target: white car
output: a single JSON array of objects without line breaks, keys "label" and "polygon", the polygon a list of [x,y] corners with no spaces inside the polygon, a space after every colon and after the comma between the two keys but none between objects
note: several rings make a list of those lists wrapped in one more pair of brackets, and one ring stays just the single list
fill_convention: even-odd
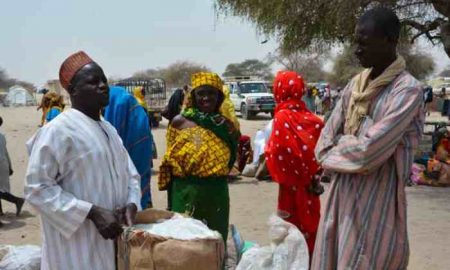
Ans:
[{"label": "white car", "polygon": [[230,98],[233,103],[235,110],[240,112],[243,119],[248,119],[254,116],[259,113],[269,113],[273,116],[275,104],[274,98],[272,94],[267,86],[265,81],[261,80],[249,80],[247,81],[236,81],[226,82],[226,84],[230,90]]}]

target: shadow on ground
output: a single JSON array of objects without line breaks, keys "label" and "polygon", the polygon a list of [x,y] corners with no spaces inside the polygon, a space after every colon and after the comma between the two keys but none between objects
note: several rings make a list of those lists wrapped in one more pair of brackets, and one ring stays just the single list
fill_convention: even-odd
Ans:
[{"label": "shadow on ground", "polygon": [[0,215],[0,220],[3,224],[4,225],[0,227],[0,230],[5,231],[11,230],[15,229],[20,228],[26,225],[25,219],[36,217],[33,215],[28,211],[21,211],[23,212],[19,215],[21,216],[16,216],[15,213],[8,212],[1,216]]}]

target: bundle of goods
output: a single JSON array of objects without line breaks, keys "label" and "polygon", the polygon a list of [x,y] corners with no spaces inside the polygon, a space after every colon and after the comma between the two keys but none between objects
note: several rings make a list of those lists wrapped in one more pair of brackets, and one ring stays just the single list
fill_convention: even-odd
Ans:
[{"label": "bundle of goods", "polygon": [[441,149],[439,149],[436,154],[434,158],[430,158],[426,159],[426,166],[418,163],[413,164],[412,168],[411,177],[411,181],[415,184],[420,185],[439,186],[443,187],[450,186],[450,164],[447,158],[443,158],[444,156],[447,157],[446,153],[441,152]]},{"label": "bundle of goods", "polygon": [[253,153],[253,157],[251,158],[252,162],[246,165],[242,173],[243,176],[254,177],[259,180],[270,180],[270,175],[268,172],[265,159],[264,150],[267,142],[270,136],[272,129],[273,120],[270,120],[262,130],[257,131],[253,140],[254,148]]},{"label": "bundle of goods", "polygon": [[256,245],[244,252],[236,270],[279,270],[283,269],[307,270],[309,267],[309,259],[307,243],[302,234],[296,227],[277,216],[273,215],[269,221],[270,230],[269,233],[271,241],[270,246],[260,247]]},{"label": "bundle of goods", "polygon": [[411,180],[416,184],[421,185],[439,186],[442,187],[450,186],[450,164],[437,159],[430,159],[428,162],[427,167],[420,165],[415,164],[413,167]]},{"label": "bundle of goods", "polygon": [[210,230],[207,226],[200,221],[162,210],[148,209],[137,214],[136,221],[136,225],[125,230],[118,242],[118,270],[142,270],[146,269],[171,270],[208,270],[222,269],[224,258],[224,244],[221,236],[218,232]]},{"label": "bundle of goods", "polygon": [[424,154],[420,157],[415,159],[415,163],[412,169],[411,181],[416,184],[420,185],[441,186],[450,186],[450,136],[445,123],[443,124],[437,124],[435,130],[432,135],[432,149],[434,153]]},{"label": "bundle of goods", "polygon": [[235,225],[231,224],[229,227],[229,232],[227,242],[227,249],[225,263],[225,270],[235,270],[245,252],[254,247],[258,245],[251,241],[245,241]]},{"label": "bundle of goods", "polygon": [[39,246],[31,245],[18,246],[6,245],[0,245],[0,269],[5,270],[39,270],[41,263],[41,249]]}]

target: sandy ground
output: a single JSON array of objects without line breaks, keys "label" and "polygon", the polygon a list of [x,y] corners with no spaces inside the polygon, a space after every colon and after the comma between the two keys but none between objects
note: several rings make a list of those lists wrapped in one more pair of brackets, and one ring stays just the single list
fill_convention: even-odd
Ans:
[{"label": "sandy ground", "polygon": [[[408,223],[411,251],[409,269],[450,269],[450,189],[416,186],[407,188],[408,200]],[[231,201],[231,223],[235,223],[245,239],[255,241],[261,244],[267,244],[268,240],[266,223],[270,215],[275,212],[277,196],[277,185],[269,182],[260,182],[250,178],[245,178],[230,185]],[[19,108],[6,108],[0,107],[0,115],[4,120],[2,131],[6,134],[9,152],[12,159],[15,172],[11,179],[13,193],[21,196],[23,192],[24,177],[27,165],[27,155],[25,143],[36,130],[41,116],[35,107]],[[29,206],[25,204],[23,214],[17,219],[13,213],[16,207],[4,201],[3,206],[7,214],[0,219],[5,225],[0,231],[0,244],[39,244],[41,240],[39,215]],[[263,115],[252,121],[241,121],[242,132],[252,136],[268,122],[269,118]],[[165,148],[165,128],[167,123],[163,122],[161,126],[153,132],[158,148],[159,158],[163,155]],[[153,198],[155,206],[159,208],[166,208],[166,193],[157,191],[154,180],[153,184]],[[159,166],[159,159],[155,163],[155,169]],[[326,193],[322,198],[323,204],[326,199]]]}]

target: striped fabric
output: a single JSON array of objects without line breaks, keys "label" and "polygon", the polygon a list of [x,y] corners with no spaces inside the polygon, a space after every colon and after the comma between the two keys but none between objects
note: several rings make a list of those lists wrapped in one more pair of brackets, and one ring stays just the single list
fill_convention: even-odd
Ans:
[{"label": "striped fabric", "polygon": [[352,81],[346,88],[323,131],[316,148],[316,157],[332,175],[332,182],[325,212],[322,216],[317,237],[314,255],[311,269],[406,269],[409,256],[406,213],[405,183],[409,176],[413,160],[413,154],[422,133],[424,118],[422,87],[409,73],[403,72],[374,100],[368,116],[364,119],[357,136],[343,135],[343,125],[352,87]]},{"label": "striped fabric", "polygon": [[37,209],[41,215],[43,237],[41,269],[102,269],[115,269],[114,244],[112,240],[104,240],[92,222],[85,219],[93,204],[110,210],[124,206],[128,203],[135,203],[140,209],[140,195],[139,176],[122,143],[115,129],[108,123],[104,121],[95,121],[78,111],[71,109],[61,114],[51,122],[39,130],[27,144],[30,156],[25,186],[25,194],[27,201]]}]

